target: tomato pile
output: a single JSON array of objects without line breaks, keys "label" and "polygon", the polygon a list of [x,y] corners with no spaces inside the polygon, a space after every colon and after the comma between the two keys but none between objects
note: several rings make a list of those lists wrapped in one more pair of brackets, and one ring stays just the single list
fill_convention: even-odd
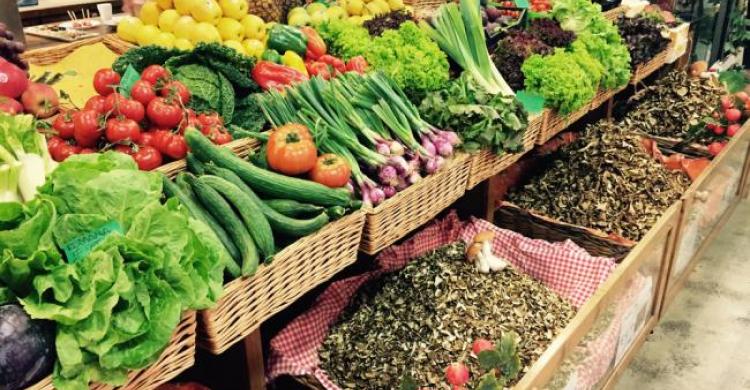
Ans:
[{"label": "tomato pile", "polygon": [[159,65],[151,65],[142,72],[139,79],[131,86],[129,98],[118,92],[121,80],[120,75],[111,69],[101,69],[96,72],[92,83],[98,95],[90,97],[82,109],[63,110],[51,123],[55,134],[48,141],[49,152],[55,161],[62,161],[72,155],[108,150],[115,150],[132,156],[141,170],[151,170],[170,160],[179,160],[186,156],[188,148],[183,136],[185,129],[193,127],[198,129],[216,144],[224,144],[232,141],[232,136],[226,131],[222,118],[216,113],[205,113],[197,114],[186,106],[190,102],[191,94],[188,88],[178,80],[173,80],[169,70]]}]

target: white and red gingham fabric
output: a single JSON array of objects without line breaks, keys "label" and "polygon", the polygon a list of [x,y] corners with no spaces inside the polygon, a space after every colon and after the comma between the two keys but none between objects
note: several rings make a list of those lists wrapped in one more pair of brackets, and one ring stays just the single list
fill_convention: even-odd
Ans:
[{"label": "white and red gingham fabric", "polygon": [[474,219],[462,225],[454,212],[445,218],[430,225],[403,244],[387,248],[377,258],[379,269],[365,274],[338,281],[330,285],[308,311],[293,321],[271,341],[271,350],[267,367],[267,376],[270,381],[281,375],[312,375],[328,390],[341,389],[329,379],[324,371],[319,368],[318,349],[325,338],[330,327],[349,303],[356,292],[364,283],[385,273],[395,271],[404,267],[410,259],[417,257],[424,253],[460,239],[470,243],[477,232],[491,229],[495,234],[493,241],[493,252],[505,259],[517,269],[537,279],[577,307],[581,306],[609,276],[616,266],[614,259],[592,256],[571,241],[556,243],[531,239],[514,232],[499,228],[484,220]]}]

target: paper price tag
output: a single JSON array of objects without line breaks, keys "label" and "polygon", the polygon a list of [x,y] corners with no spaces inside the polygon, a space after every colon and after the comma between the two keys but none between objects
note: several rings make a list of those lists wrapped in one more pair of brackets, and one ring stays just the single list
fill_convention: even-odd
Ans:
[{"label": "paper price tag", "polygon": [[95,247],[107,237],[114,233],[123,234],[123,229],[117,221],[111,221],[91,231],[81,235],[63,245],[62,248],[66,255],[67,261],[70,263],[75,263],[86,257],[91,251]]},{"label": "paper price tag", "polygon": [[132,87],[134,83],[140,79],[140,74],[132,65],[128,65],[124,74],[121,79],[119,91],[124,97],[129,98]]}]

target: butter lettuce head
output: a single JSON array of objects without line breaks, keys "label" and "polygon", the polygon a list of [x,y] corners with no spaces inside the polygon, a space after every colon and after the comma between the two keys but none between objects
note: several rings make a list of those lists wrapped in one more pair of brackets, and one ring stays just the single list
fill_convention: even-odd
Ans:
[{"label": "butter lettuce head", "polygon": [[[167,345],[183,311],[210,307],[218,298],[222,289],[223,266],[228,260],[220,244],[207,226],[189,216],[174,199],[161,204],[162,179],[159,173],[139,171],[130,157],[119,153],[109,153],[73,156],[61,164],[41,190],[41,198],[30,204],[0,204],[0,287],[0,300],[16,297],[32,318],[54,320],[57,324],[56,346],[58,357],[53,379],[57,389],[87,389],[90,382],[95,381],[117,386],[126,382],[128,370],[143,368],[156,360]],[[80,260],[71,262],[63,248],[82,235],[114,223],[119,227],[93,244]]]}]

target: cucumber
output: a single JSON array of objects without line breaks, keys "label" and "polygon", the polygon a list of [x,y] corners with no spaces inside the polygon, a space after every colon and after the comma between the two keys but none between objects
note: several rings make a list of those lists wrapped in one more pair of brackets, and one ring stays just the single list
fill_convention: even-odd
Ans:
[{"label": "cucumber", "polygon": [[[281,213],[289,217],[306,217],[318,215],[326,209],[323,207],[299,202],[294,200],[284,199],[270,199],[262,201],[268,205],[268,206]],[[341,206],[333,206],[337,208]]]},{"label": "cucumber", "polygon": [[250,234],[224,198],[210,186],[198,180],[193,176],[188,176],[188,179],[197,196],[206,208],[222,225],[227,231],[237,246],[242,256],[241,272],[242,276],[251,276],[256,272],[259,262],[259,254]]},{"label": "cucumber", "polygon": [[240,177],[230,170],[214,166],[208,168],[211,174],[222,178],[234,184],[243,191],[247,193],[260,207],[263,213],[266,217],[273,231],[287,236],[296,237],[300,237],[308,235],[318,230],[330,221],[327,213],[322,213],[316,217],[311,219],[296,219],[285,216],[264,203]]},{"label": "cucumber", "polygon": [[321,184],[306,180],[286,176],[262,169],[234,155],[222,152],[220,147],[215,146],[196,129],[188,129],[185,133],[185,139],[188,145],[197,158],[204,162],[212,161],[222,167],[232,170],[253,189],[271,198],[288,198],[305,203],[310,203],[325,206],[348,206],[351,202],[351,197],[348,191],[344,189],[331,189]]},{"label": "cucumber", "polygon": [[[193,217],[205,223],[215,234],[225,249],[230,260],[226,265],[227,270],[234,278],[240,275],[240,267],[237,262],[240,260],[240,255],[238,250],[226,232],[211,214],[206,211],[194,197],[194,195],[189,187],[186,189],[182,188],[165,176],[163,176],[164,187],[164,191],[167,196],[174,196],[185,206]],[[186,176],[181,173],[180,176]]]},{"label": "cucumber", "polygon": [[326,209],[326,213],[329,217],[332,220],[336,220],[342,217],[346,214],[346,209],[340,206],[333,206]]},{"label": "cucumber", "polygon": [[205,167],[203,163],[192,153],[188,153],[186,157],[187,167],[190,172],[194,174],[199,176],[205,174]]},{"label": "cucumber", "polygon": [[275,252],[273,234],[270,226],[260,207],[244,192],[239,188],[226,180],[216,176],[206,175],[197,179],[210,186],[225,198],[238,212],[246,227],[262,255],[269,262]]}]

